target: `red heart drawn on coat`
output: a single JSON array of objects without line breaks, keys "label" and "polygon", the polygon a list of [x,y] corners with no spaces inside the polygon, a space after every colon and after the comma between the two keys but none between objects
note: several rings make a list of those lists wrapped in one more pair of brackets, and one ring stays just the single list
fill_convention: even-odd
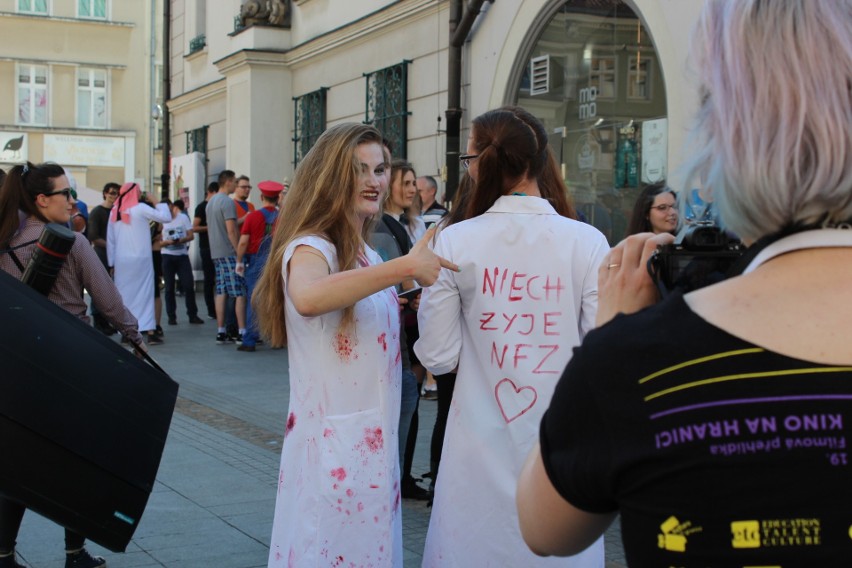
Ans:
[{"label": "red heart drawn on coat", "polygon": [[[495,385],[495,398],[503,416],[507,424],[517,419],[531,409],[537,401],[537,393],[534,387],[528,386],[517,387],[513,381],[508,378],[504,378]],[[528,395],[529,394],[522,391],[530,391],[532,395],[531,400]]]}]

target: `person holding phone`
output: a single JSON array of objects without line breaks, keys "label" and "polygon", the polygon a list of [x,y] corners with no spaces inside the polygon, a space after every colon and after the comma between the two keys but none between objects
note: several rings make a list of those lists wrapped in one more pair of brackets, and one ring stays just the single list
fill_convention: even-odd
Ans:
[{"label": "person holding phone", "polygon": [[395,285],[409,278],[430,286],[444,268],[457,271],[457,266],[432,253],[424,241],[415,245],[407,255],[385,262],[366,243],[386,188],[385,167],[381,135],[373,126],[346,122],[327,129],[300,163],[281,213],[288,222],[276,224],[270,255],[253,297],[261,331],[274,347],[288,344],[290,394],[268,566],[315,566],[325,558],[342,558],[353,565],[402,566],[402,545],[397,430],[400,406],[400,319]]},{"label": "person holding phone", "polygon": [[598,329],[590,333],[565,370],[541,424],[539,440],[521,473],[517,502],[524,539],[540,555],[572,555],[596,539],[618,515],[628,565],[634,566],[839,566],[852,554],[850,531],[850,462],[847,449],[852,413],[852,304],[849,300],[852,257],[852,0],[710,0],[705,3],[694,34],[694,60],[701,102],[693,133],[697,151],[686,163],[686,181],[701,180],[705,198],[711,198],[723,225],[749,245],[740,275],[690,292],[671,294],[661,301],[646,264],[659,245],[673,242],[673,235],[645,233],[631,236],[614,248],[599,271]]}]

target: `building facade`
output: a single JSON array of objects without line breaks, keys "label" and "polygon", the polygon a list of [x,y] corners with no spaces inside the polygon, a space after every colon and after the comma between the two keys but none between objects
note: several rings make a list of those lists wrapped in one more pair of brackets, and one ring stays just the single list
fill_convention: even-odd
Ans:
[{"label": "building facade", "polygon": [[54,161],[70,170],[77,181],[80,197],[86,201],[100,203],[102,186],[107,182],[135,181],[147,190],[156,189],[162,167],[157,105],[162,82],[162,0],[0,0],[0,121],[0,167],[6,169],[25,160],[33,162]]},{"label": "building facade", "polygon": [[455,5],[482,5],[462,47],[460,140],[463,151],[471,119],[488,109],[518,103],[542,119],[551,134],[551,143],[578,208],[614,242],[624,232],[617,219],[629,211],[642,184],[665,180],[678,191],[677,166],[681,162],[686,130],[697,105],[696,87],[686,70],[690,31],[701,9],[701,0],[498,0],[481,2],[456,0],[294,0],[265,3],[223,0],[214,4],[200,0],[171,0],[171,72],[172,156],[197,151],[204,155],[207,180],[225,168],[259,179],[290,179],[300,159],[325,127],[343,121],[373,122],[392,142],[394,155],[410,159],[419,174],[429,174],[445,180],[449,168],[459,169],[458,161],[447,157],[446,115],[450,92],[450,19]]}]

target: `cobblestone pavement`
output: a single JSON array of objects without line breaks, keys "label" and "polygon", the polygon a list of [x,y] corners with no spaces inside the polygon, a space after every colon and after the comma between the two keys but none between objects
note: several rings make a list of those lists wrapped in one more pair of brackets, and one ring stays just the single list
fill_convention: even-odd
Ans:
[{"label": "cobblestone pavement", "polygon": [[[107,558],[109,568],[252,568],[266,566],[274,505],[280,450],[288,405],[287,350],[274,350],[260,345],[255,353],[237,352],[234,345],[215,345],[215,321],[207,320],[204,325],[191,325],[181,316],[176,326],[165,326],[165,343],[151,348],[152,357],[180,384],[179,397],[156,483],[144,515],[125,554],[113,553],[89,542],[88,549]],[[32,567],[60,566],[63,561],[63,529],[32,512],[27,513],[18,540],[19,560]],[[431,510],[422,502],[403,500],[404,564],[409,567],[419,567]],[[420,409],[420,426],[413,470],[416,476],[427,471],[429,442],[437,403],[423,400]],[[617,526],[607,533],[607,568],[625,568]]]}]

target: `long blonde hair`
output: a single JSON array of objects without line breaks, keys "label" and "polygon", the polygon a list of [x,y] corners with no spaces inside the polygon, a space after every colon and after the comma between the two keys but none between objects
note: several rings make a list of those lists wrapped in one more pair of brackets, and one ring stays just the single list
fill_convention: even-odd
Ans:
[{"label": "long blonde hair", "polygon": [[[270,256],[252,296],[253,307],[258,316],[259,331],[276,347],[286,345],[286,335],[282,265],[285,249],[296,238],[307,235],[323,236],[335,246],[340,271],[356,268],[358,256],[363,250],[365,240],[372,230],[372,222],[364,223],[359,233],[359,222],[354,207],[354,189],[360,182],[361,164],[355,155],[359,145],[367,143],[382,145],[382,135],[372,126],[356,123],[344,123],[329,128],[320,137],[299,165],[279,216],[273,236]],[[342,328],[351,325],[354,319],[354,305],[343,309]]]}]

